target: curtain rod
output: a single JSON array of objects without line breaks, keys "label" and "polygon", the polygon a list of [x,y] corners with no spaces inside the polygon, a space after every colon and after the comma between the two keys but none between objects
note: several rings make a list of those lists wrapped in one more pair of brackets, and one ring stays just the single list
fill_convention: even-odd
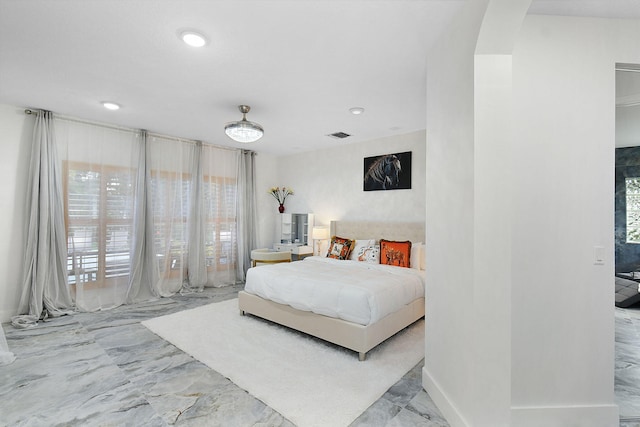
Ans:
[{"label": "curtain rod", "polygon": [[[58,115],[54,113],[54,119],[57,119],[72,122],[117,130],[125,131],[134,133],[142,131],[142,129],[136,129],[115,125],[99,122],[95,122],[74,117]],[[232,151],[240,151],[244,152],[253,150],[248,150],[240,148],[222,146],[201,141],[185,138],[181,138],[148,131],[147,132],[148,136],[156,137],[175,141],[195,144],[199,142],[212,147]],[[43,111],[45,110],[31,109],[28,108],[23,111],[27,115],[37,114],[38,111]]]}]

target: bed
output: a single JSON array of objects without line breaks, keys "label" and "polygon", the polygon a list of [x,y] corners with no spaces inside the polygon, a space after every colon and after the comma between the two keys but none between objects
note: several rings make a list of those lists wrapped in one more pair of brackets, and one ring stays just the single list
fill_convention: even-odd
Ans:
[{"label": "bed", "polygon": [[[240,313],[254,315],[308,334],[357,352],[360,360],[365,361],[367,352],[385,340],[423,317],[425,313],[424,284],[424,260],[411,268],[385,266],[376,266],[370,263],[363,276],[353,272],[354,279],[363,283],[373,280],[371,276],[388,277],[409,287],[390,293],[383,285],[373,281],[371,285],[381,296],[378,309],[371,309],[369,316],[360,309],[352,313],[340,306],[336,298],[336,307],[331,307],[332,296],[322,298],[326,304],[314,313],[314,308],[306,307],[304,298],[298,302],[284,301],[275,293],[276,286],[284,286],[284,294],[298,293],[300,289],[308,288],[314,294],[314,280],[332,270],[351,277],[351,265],[355,269],[365,266],[363,262],[333,260],[322,257],[309,257],[302,261],[255,267],[249,270],[244,290],[238,296]],[[333,221],[331,225],[331,236],[347,237],[361,242],[366,239],[394,241],[411,241],[413,249],[422,248],[425,237],[424,223],[406,223]],[[352,289],[366,286],[337,283],[342,280],[331,280],[329,288],[334,288],[334,297],[352,293]],[[368,296],[354,296],[354,301],[366,300]],[[395,300],[395,306],[388,306],[388,300]],[[417,251],[416,256],[423,260],[423,256]],[[266,282],[268,287],[259,290]],[[279,276],[279,280],[269,280]]]}]

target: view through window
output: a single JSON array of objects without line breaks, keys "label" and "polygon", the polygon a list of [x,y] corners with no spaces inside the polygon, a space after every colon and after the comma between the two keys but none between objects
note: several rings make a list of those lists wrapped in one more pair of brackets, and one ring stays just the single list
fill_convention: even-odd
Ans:
[{"label": "view through window", "polygon": [[[133,243],[134,193],[134,172],[129,168],[68,162],[66,181],[66,215],[68,255],[67,259],[68,283],[74,285],[81,283],[89,287],[99,287],[126,284],[130,273],[130,255]],[[183,173],[171,173],[164,171],[152,171],[151,178],[152,207],[154,222],[154,250],[160,274],[167,278],[182,279],[188,250],[188,216],[191,188],[191,176]],[[235,178],[204,176],[204,201],[206,266],[208,271],[234,270],[237,261],[236,222],[236,201],[237,183]]]},{"label": "view through window", "polygon": [[82,164],[69,164],[67,176],[67,237],[68,249],[67,266],[70,284],[85,283],[107,284],[114,280],[120,280],[129,275],[129,269],[133,215],[133,184],[130,169]]},{"label": "view through window", "polygon": [[627,243],[640,243],[640,177],[629,177],[625,179],[626,195],[626,239]]}]

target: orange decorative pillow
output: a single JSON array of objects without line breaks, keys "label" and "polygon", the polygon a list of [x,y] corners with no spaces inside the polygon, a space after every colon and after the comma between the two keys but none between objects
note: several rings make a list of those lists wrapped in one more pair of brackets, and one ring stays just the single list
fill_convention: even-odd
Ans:
[{"label": "orange decorative pillow", "polygon": [[382,239],[380,241],[380,264],[392,265],[409,268],[410,267],[411,241],[390,241]]},{"label": "orange decorative pillow", "polygon": [[341,260],[345,260],[349,259],[349,257],[355,243],[355,240],[348,239],[335,236],[334,235],[331,239],[330,245],[328,250],[327,257]]}]

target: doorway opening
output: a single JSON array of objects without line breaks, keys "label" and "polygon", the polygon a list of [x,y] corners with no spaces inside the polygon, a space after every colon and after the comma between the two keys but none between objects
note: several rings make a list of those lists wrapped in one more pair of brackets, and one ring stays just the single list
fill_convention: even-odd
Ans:
[{"label": "doorway opening", "polygon": [[616,300],[615,317],[616,327],[615,350],[615,398],[618,405],[621,421],[640,421],[640,403],[637,398],[640,394],[640,384],[637,380],[640,375],[640,65],[632,64],[616,64],[615,163],[615,276]]}]

